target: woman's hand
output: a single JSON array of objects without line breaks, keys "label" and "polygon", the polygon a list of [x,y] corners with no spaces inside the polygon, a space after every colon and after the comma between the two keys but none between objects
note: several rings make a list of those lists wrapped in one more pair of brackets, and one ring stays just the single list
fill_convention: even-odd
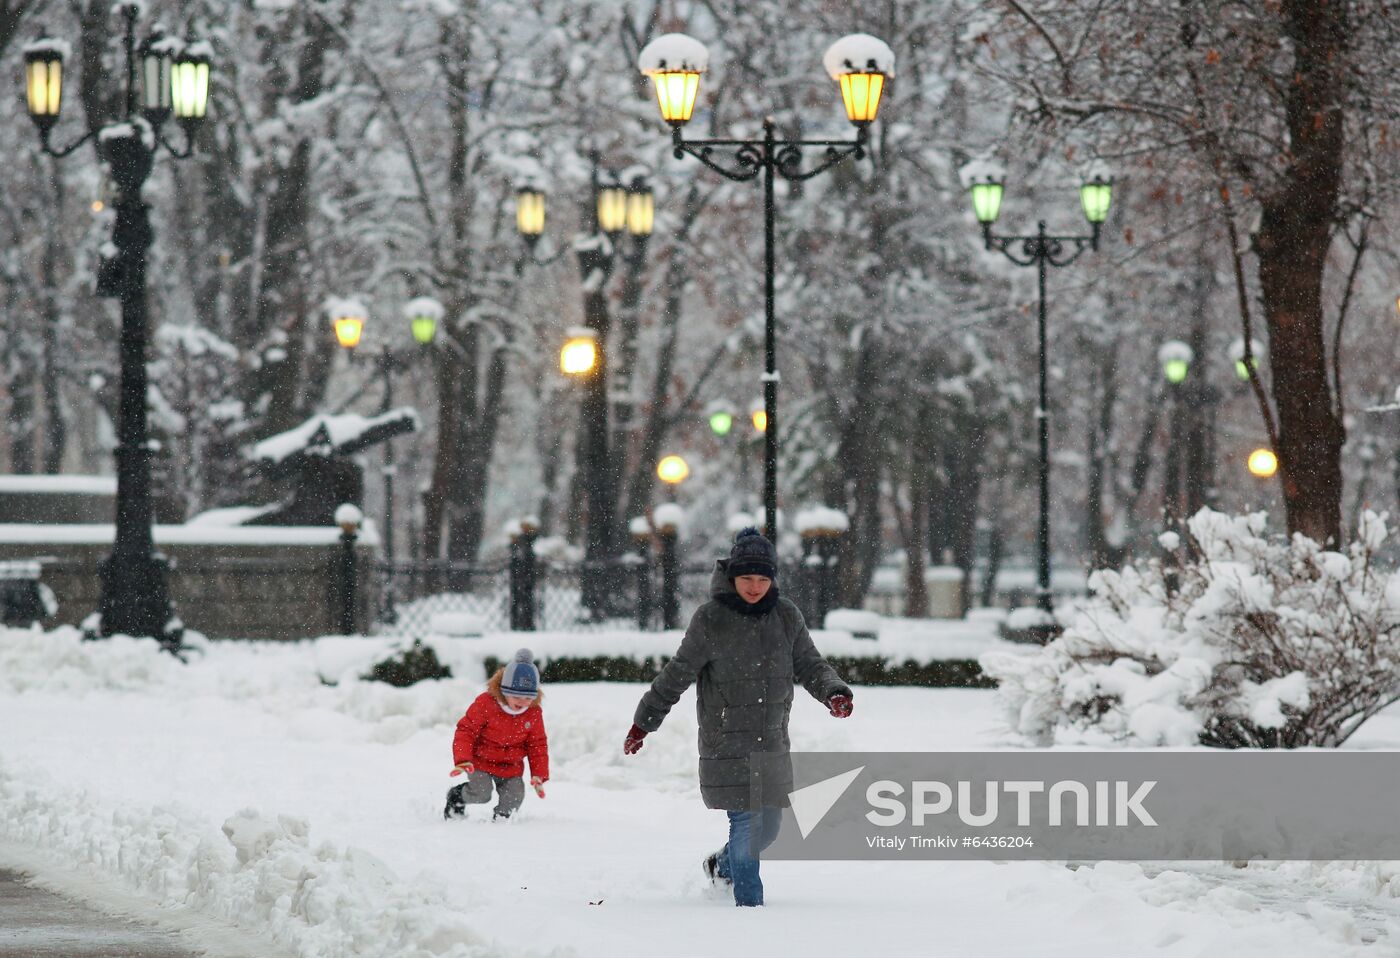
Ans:
[{"label": "woman's hand", "polygon": [[830,710],[830,714],[834,717],[843,718],[850,716],[853,710],[853,702],[851,696],[843,694],[836,694],[831,697],[827,703]]}]

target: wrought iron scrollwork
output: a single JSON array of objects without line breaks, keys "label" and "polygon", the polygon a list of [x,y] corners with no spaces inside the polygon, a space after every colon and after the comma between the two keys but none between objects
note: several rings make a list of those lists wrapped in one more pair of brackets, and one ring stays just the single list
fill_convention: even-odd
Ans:
[{"label": "wrought iron scrollwork", "polygon": [[988,233],[986,245],[988,250],[1000,252],[1017,265],[1026,266],[1034,265],[1042,259],[1052,266],[1061,267],[1069,265],[1085,251],[1094,246],[1093,237],[1036,235],[1022,236],[999,236]]},{"label": "wrought iron scrollwork", "polygon": [[[736,181],[754,180],[766,169],[790,181],[809,180],[851,156],[861,160],[865,155],[864,131],[853,141],[756,139],[752,140],[709,140],[685,141],[678,130],[673,133],[673,154],[678,160],[688,154],[727,178]],[[810,169],[802,169],[804,148],[823,148],[822,160]],[[715,157],[716,148],[733,147],[732,163],[725,163]]]}]

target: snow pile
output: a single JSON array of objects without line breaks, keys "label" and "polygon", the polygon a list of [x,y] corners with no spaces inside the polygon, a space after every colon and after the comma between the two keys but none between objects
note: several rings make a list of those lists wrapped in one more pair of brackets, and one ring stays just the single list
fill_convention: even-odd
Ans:
[{"label": "snow pile", "polygon": [[829,47],[823,57],[823,65],[833,80],[839,80],[842,75],[852,73],[880,73],[890,77],[894,76],[895,59],[893,51],[884,41],[863,32],[842,37]]},{"label": "snow pile", "polygon": [[247,808],[224,821],[221,836],[198,818],[168,807],[111,811],[99,786],[73,791],[21,781],[0,770],[0,838],[40,849],[69,868],[96,870],[116,877],[166,908],[190,907],[220,916],[292,950],[294,954],[333,958],[372,955],[459,958],[500,954],[445,903],[441,892],[422,882],[405,883],[378,858],[364,850],[324,843],[312,849],[306,819],[283,815],[272,818]]},{"label": "snow pile", "polygon": [[665,72],[691,72],[704,73],[708,68],[709,54],[704,44],[692,37],[677,32],[656,37],[641,50],[638,57],[638,68],[641,73],[648,75]]},{"label": "snow pile", "polygon": [[964,188],[968,188],[977,183],[1004,183],[1006,176],[1006,170],[1004,166],[991,158],[981,157],[970,161],[959,168],[959,177]]},{"label": "snow pile", "polygon": [[412,320],[419,317],[430,318],[436,321],[441,321],[445,315],[445,307],[435,298],[427,296],[420,296],[406,302],[402,308],[402,314],[405,319]]},{"label": "snow pile", "polygon": [[798,511],[795,520],[796,531],[804,537],[808,536],[831,535],[842,533],[849,529],[849,519],[843,511],[823,506],[816,506]]},{"label": "snow pile", "polygon": [[76,494],[116,496],[116,477],[90,475],[0,475],[0,494]]},{"label": "snow pile", "polygon": [[1040,742],[1052,741],[1057,729],[1095,729],[1132,744],[1181,746],[1195,743],[1223,747],[1337,746],[1400,693],[1400,574],[1380,571],[1373,560],[1388,535],[1383,518],[1367,512],[1347,552],[1328,551],[1301,535],[1289,541],[1264,538],[1265,515],[1230,516],[1204,509],[1189,521],[1189,558],[1177,569],[1155,561],[1141,567],[1095,573],[1090,584],[1096,595],[1064,634],[1033,655],[985,654],[982,668],[997,681],[1013,729]]},{"label": "snow pile", "polygon": [[72,56],[71,44],[64,40],[45,36],[23,44],[21,51],[27,57],[33,55],[36,59],[46,56],[56,56],[65,61],[71,60]]},{"label": "snow pile", "polygon": [[682,509],[677,503],[664,503],[654,508],[653,517],[655,527],[659,530],[665,532],[673,532],[678,535],[683,533],[685,528],[685,517]]},{"label": "snow pile", "polygon": [[51,632],[6,630],[0,643],[0,693],[12,695],[37,690],[82,693],[99,689],[135,690],[178,680],[184,667],[172,656],[160,653],[156,640],[117,636],[98,642],[83,642],[80,630],[64,627]]}]

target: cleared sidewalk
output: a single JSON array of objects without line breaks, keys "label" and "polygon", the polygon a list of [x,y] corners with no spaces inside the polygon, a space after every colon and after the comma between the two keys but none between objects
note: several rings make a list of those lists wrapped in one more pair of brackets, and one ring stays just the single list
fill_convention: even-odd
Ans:
[{"label": "cleared sidewalk", "polygon": [[0,958],[169,958],[196,958],[195,953],[179,945],[174,934],[159,928],[96,911],[70,899],[27,885],[18,872],[0,870]]}]

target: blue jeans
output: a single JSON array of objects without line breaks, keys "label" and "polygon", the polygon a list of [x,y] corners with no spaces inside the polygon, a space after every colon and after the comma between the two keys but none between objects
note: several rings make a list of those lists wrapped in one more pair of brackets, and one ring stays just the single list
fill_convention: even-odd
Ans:
[{"label": "blue jeans", "polygon": [[776,807],[764,807],[754,811],[728,811],[729,827],[729,841],[718,854],[718,874],[723,879],[732,881],[736,906],[763,906],[763,888],[759,873],[761,853],[777,839],[781,823],[781,809]]}]

